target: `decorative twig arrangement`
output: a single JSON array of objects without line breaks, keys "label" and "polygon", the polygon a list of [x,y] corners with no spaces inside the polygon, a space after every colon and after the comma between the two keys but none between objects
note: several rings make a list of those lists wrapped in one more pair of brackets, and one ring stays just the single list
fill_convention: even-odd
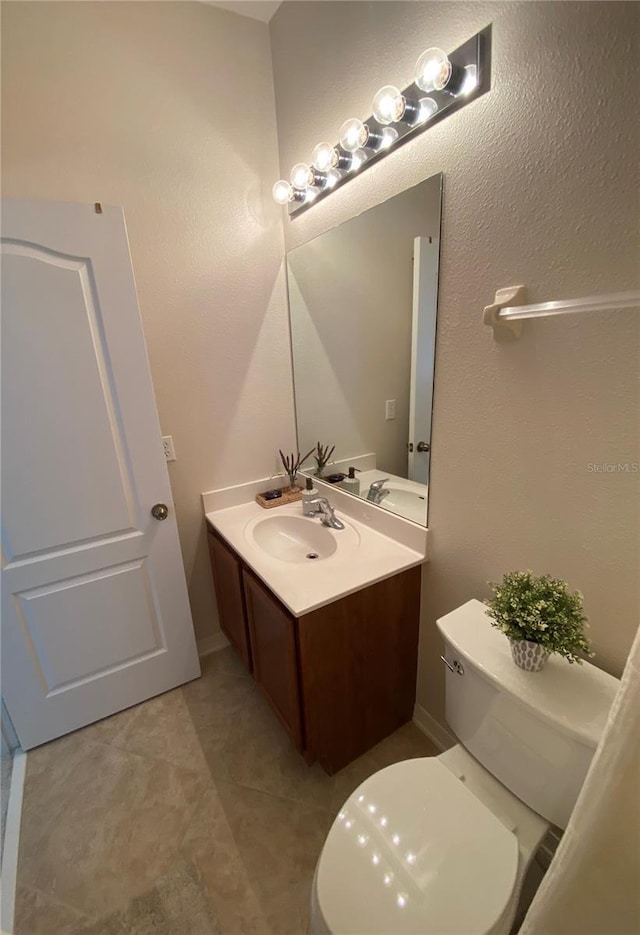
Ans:
[{"label": "decorative twig arrangement", "polygon": [[297,456],[292,453],[286,457],[280,449],[279,454],[284,468],[289,478],[290,487],[294,487],[297,474],[300,468],[304,463],[313,453],[314,449],[312,448],[302,459],[298,450]]},{"label": "decorative twig arrangement", "polygon": [[335,449],[335,444],[330,450],[328,445],[324,446],[318,441],[317,444],[314,457],[317,464],[316,476],[321,476],[327,464],[328,464]]}]

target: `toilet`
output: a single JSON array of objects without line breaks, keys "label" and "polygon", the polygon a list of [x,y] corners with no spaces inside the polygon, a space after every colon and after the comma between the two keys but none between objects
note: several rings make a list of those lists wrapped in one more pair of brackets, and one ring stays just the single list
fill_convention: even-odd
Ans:
[{"label": "toilet", "polygon": [[617,679],[590,664],[572,665],[561,657],[552,655],[543,671],[531,674],[515,666],[506,637],[490,625],[483,603],[473,600],[437,621],[445,642],[446,688],[446,719],[460,743],[438,756],[399,762],[367,778],[344,803],[327,837],[317,865],[312,890],[311,933],[374,935],[508,935],[516,915],[522,884],[542,840],[552,824],[564,830],[595,751],[619,683]]}]

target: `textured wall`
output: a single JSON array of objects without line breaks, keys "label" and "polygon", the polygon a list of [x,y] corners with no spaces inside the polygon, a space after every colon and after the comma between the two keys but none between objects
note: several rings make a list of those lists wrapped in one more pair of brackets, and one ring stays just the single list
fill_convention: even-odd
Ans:
[{"label": "textured wall", "polygon": [[345,117],[369,115],[372,96],[383,83],[408,84],[418,53],[433,43],[452,49],[488,23],[493,22],[493,87],[490,93],[395,152],[284,228],[289,249],[436,172],[444,171],[443,229],[429,511],[433,558],[424,573],[418,701],[441,719],[444,695],[435,618],[470,598],[486,596],[486,581],[516,567],[554,573],[584,591],[599,665],[619,674],[638,622],[638,474],[589,472],[589,463],[638,462],[639,314],[629,311],[529,323],[520,343],[499,346],[480,322],[482,309],[501,286],[525,282],[534,301],[638,288],[637,47],[640,6],[630,3],[525,3],[285,2],[270,24],[282,175],[296,162],[308,159],[316,141],[334,139]]},{"label": "textured wall", "polygon": [[[334,457],[337,461],[372,452],[377,456],[376,466],[384,472],[407,478],[409,426],[414,237],[419,236],[439,238],[441,181],[439,175],[354,218],[288,254],[288,274],[298,436],[301,449],[308,450],[319,439],[336,447]],[[385,400],[396,399],[396,419],[385,419]],[[425,348],[425,354],[433,354],[433,348]],[[430,432],[427,424],[421,437]]]},{"label": "textured wall", "polygon": [[202,640],[217,628],[199,492],[271,474],[278,446],[287,447],[294,439],[288,331],[282,269],[282,232],[280,211],[270,198],[272,179],[277,173],[273,94],[268,26],[200,3],[69,3],[2,3],[2,180],[4,194],[19,197],[124,205],[154,385],[163,433],[173,435],[178,460],[169,466],[197,635]]}]

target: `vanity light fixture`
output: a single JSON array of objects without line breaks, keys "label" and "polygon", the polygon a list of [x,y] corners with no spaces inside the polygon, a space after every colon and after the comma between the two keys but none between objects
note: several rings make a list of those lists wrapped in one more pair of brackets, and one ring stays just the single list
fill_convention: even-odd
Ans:
[{"label": "vanity light fixture", "polygon": [[351,177],[425,129],[489,90],[490,84],[491,26],[488,26],[451,53],[434,46],[422,53],[416,63],[413,82],[403,90],[393,85],[382,86],[373,99],[372,115],[364,121],[354,117],[345,120],[340,129],[338,143],[321,142],[314,148],[310,163],[298,163],[291,170],[290,181],[280,180],[273,187],[274,201],[288,206],[289,216],[297,215],[348,181]]}]

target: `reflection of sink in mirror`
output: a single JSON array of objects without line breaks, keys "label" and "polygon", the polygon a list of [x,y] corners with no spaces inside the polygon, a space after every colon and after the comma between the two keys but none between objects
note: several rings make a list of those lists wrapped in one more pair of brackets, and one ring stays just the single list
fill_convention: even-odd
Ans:
[{"label": "reflection of sink in mirror", "polygon": [[351,550],[359,544],[359,536],[351,526],[346,525],[344,530],[334,531],[321,525],[320,520],[290,515],[267,516],[269,517],[250,522],[245,530],[245,536],[267,554],[281,561],[293,563],[310,563],[329,559],[337,553]]},{"label": "reflection of sink in mirror", "polygon": [[[287,253],[290,319],[299,449],[306,452],[320,443],[335,449],[325,473],[345,471],[352,465],[365,469],[377,466],[396,488],[379,502],[379,506],[426,525],[427,503],[401,492],[412,488],[401,481],[416,481],[426,499],[429,480],[432,394],[436,321],[442,177],[436,176],[354,217]],[[361,482],[361,495],[367,495],[362,475],[357,475]],[[314,470],[311,458],[306,469]],[[371,463],[361,463],[371,454]]]},{"label": "reflection of sink in mirror", "polygon": [[426,498],[426,494],[421,494],[405,489],[390,486],[388,496],[383,499],[380,504],[384,508],[402,515],[415,522],[426,524],[426,515],[427,509]]},{"label": "reflection of sink in mirror", "polygon": [[400,515],[414,522],[426,525],[427,515],[427,498],[428,486],[405,479],[386,474],[379,470],[372,470],[363,472],[359,476],[361,483],[360,496],[366,500],[370,484],[385,477],[390,478],[383,486],[383,490],[389,491],[380,501],[378,505],[387,510]]}]

